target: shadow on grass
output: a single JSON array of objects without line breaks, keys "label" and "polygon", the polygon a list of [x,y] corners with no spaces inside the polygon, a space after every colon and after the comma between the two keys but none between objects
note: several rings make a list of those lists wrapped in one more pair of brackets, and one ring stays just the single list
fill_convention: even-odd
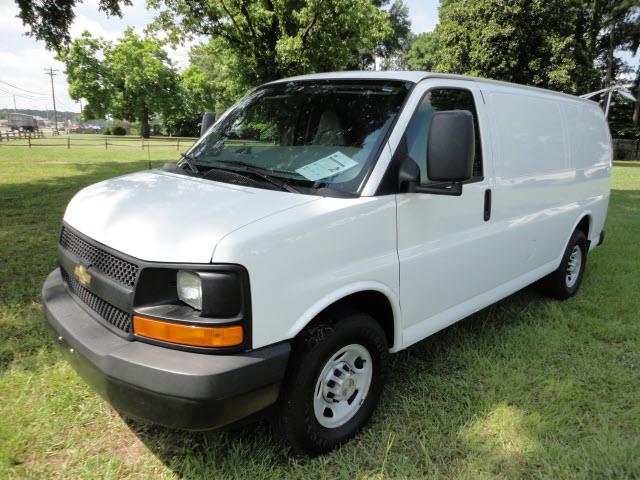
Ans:
[{"label": "shadow on grass", "polygon": [[145,169],[147,164],[138,162],[116,163],[27,165],[24,167],[49,173],[46,178],[24,183],[0,183],[0,239],[2,243],[2,255],[9,261],[0,263],[0,303],[18,302],[34,301],[39,292],[39,286],[48,272],[55,266],[57,257],[56,248],[59,229],[66,206],[75,193],[86,186],[111,177]]},{"label": "shadow on grass", "polygon": [[[295,459],[265,420],[227,432],[186,433],[127,420],[132,430],[158,459],[179,477],[188,479],[221,477],[282,478],[393,476],[415,478],[429,476],[501,476],[509,478],[531,476],[540,471],[555,477],[579,476],[608,477],[633,475],[620,442],[627,442],[633,449],[638,426],[623,411],[637,412],[638,385],[633,372],[638,360],[637,350],[626,351],[625,341],[639,342],[637,327],[637,237],[640,232],[640,210],[639,191],[613,191],[605,245],[591,257],[581,294],[564,303],[546,300],[531,286],[392,357],[391,372],[386,392],[369,428],[339,450],[315,459]],[[57,234],[64,207],[73,194],[84,186],[109,177],[145,168],[140,162],[74,165],[81,175],[63,175],[45,180],[0,186],[1,249],[4,260],[0,266],[0,316],[37,301],[43,280],[56,263]],[[2,350],[15,352],[16,360],[53,345],[36,315],[26,323],[17,317],[1,327],[0,343]]]},{"label": "shadow on grass", "polygon": [[[476,440],[475,432],[463,435],[465,428],[472,426],[473,420],[491,416],[496,404],[492,395],[483,399],[482,372],[471,372],[463,351],[478,348],[477,355],[488,354],[486,365],[492,364],[496,370],[506,369],[514,352],[500,360],[500,348],[503,338],[513,330],[520,330],[545,303],[536,288],[532,286],[440,332],[394,356],[385,395],[371,423],[360,435],[337,451],[319,458],[294,458],[268,420],[275,412],[267,409],[255,422],[227,431],[201,432],[182,432],[127,419],[130,427],[152,453],[177,475],[185,479],[228,478],[261,478],[254,472],[263,470],[276,478],[304,478],[325,477],[317,473],[329,464],[336,477],[358,478],[377,474],[390,437],[401,445],[386,458],[392,471],[399,459],[418,462],[405,471],[406,464],[398,470],[399,476],[430,475],[464,455],[465,442]],[[436,443],[449,442],[448,452],[436,461],[441,465],[434,470],[427,465],[420,465],[426,453],[419,450],[418,443],[423,442],[422,448],[429,449],[434,440],[428,433],[434,425],[420,425],[431,409],[436,409]],[[500,451],[499,469],[516,476],[526,463],[519,452]],[[517,405],[515,411],[530,411],[535,407],[508,395],[499,398],[507,407]],[[533,437],[519,425],[515,435]],[[445,419],[446,429],[441,431],[438,419]],[[542,370],[537,373],[543,377],[555,373]],[[429,388],[447,385],[438,393]],[[545,431],[537,431],[535,437],[545,437]],[[343,464],[345,457],[352,460]]]},{"label": "shadow on grass", "polygon": [[[45,278],[57,266],[57,251],[58,233],[66,205],[75,193],[87,185],[115,176],[146,169],[148,162],[107,163],[93,163],[33,165],[24,165],[24,171],[33,171],[33,181],[22,183],[4,183],[0,180],[0,373],[6,370],[13,361],[27,358],[41,349],[50,350],[49,334],[42,320],[42,314],[39,308],[40,290]],[[26,359],[22,366],[32,365]]]}]

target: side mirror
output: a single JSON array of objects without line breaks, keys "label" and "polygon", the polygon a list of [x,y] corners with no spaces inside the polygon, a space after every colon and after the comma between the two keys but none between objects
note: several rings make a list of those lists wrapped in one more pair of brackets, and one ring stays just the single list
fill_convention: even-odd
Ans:
[{"label": "side mirror", "polygon": [[200,135],[201,136],[214,124],[216,120],[216,116],[215,112],[205,112],[202,118],[201,128]]},{"label": "side mirror", "polygon": [[475,133],[472,114],[468,111],[458,110],[436,112],[432,118],[428,133],[427,164],[427,175],[430,180],[437,183],[424,185],[420,184],[420,168],[409,156],[405,156],[398,171],[398,179],[400,190],[409,193],[426,193],[442,195],[458,196],[462,194],[462,182],[471,178],[473,174],[473,161],[475,153]]},{"label": "side mirror", "polygon": [[475,134],[472,113],[466,110],[453,110],[437,112],[433,115],[428,133],[427,164],[427,175],[430,180],[440,182],[460,182],[470,179],[473,173],[473,161],[475,153]]}]

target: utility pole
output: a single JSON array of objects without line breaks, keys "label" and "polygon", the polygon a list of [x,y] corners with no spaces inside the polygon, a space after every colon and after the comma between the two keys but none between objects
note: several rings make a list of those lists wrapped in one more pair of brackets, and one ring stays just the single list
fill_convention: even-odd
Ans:
[{"label": "utility pole", "polygon": [[16,103],[16,97],[14,93],[13,98],[14,108],[14,112],[17,112]]},{"label": "utility pole", "polygon": [[56,134],[58,130],[57,113],[55,99],[55,94],[54,87],[53,78],[56,74],[57,70],[52,69],[52,67],[47,68],[49,69],[44,69],[45,74],[50,76],[51,82],[52,97],[54,113],[54,123],[55,127],[54,127]]}]

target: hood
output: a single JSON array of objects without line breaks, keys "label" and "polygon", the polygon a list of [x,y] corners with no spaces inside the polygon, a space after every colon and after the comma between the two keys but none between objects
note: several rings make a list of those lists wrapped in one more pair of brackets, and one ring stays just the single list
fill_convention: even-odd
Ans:
[{"label": "hood", "polygon": [[307,195],[243,187],[154,170],[132,174],[98,183],[82,190],[70,201],[65,214],[65,222],[87,236],[118,251],[146,261],[196,263],[209,263],[216,245],[227,234],[250,223],[282,211],[318,199]]}]

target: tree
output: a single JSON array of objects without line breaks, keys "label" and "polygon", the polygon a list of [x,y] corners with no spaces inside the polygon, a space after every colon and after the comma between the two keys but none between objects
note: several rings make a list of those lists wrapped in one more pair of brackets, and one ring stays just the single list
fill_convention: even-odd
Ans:
[{"label": "tree", "polygon": [[[207,46],[196,49],[193,59],[201,73],[214,84],[216,111],[223,109],[254,85],[291,75],[355,68],[375,55],[391,58],[405,46],[409,30],[408,11],[403,0],[207,0],[148,0],[149,6],[160,11],[153,26],[174,44],[200,36],[206,36],[210,39]],[[132,118],[147,118],[144,114],[123,108],[123,101],[114,101],[113,84],[102,70],[112,67],[109,62],[97,60],[111,48],[97,39],[83,38],[68,47],[70,22],[60,17],[72,18],[77,0],[16,0],[21,7],[23,21],[31,30],[31,34],[45,41],[50,48],[60,49],[63,57],[70,55],[69,73],[73,71],[75,60],[77,81],[72,89],[72,96],[93,99],[89,112],[120,111]],[[100,0],[99,7],[108,13],[121,14],[120,6],[129,4],[128,0]],[[174,127],[181,123],[176,108],[168,108],[173,112]],[[82,86],[90,83],[94,86],[92,92]],[[81,73],[81,67],[89,71]],[[181,83],[188,82],[186,76]],[[49,2],[56,3],[55,9]]]},{"label": "tree", "polygon": [[177,136],[198,136],[200,131],[201,119],[204,113],[208,111],[215,111],[218,94],[218,86],[214,81],[210,81],[205,71],[196,63],[192,63],[180,76],[177,98],[171,103],[171,107],[163,114],[163,123],[169,134]]},{"label": "tree", "polygon": [[596,57],[600,57],[601,63],[605,72],[604,86],[609,87],[615,80],[617,73],[625,70],[625,65],[614,57],[614,53],[618,50],[626,50],[635,55],[640,43],[640,7],[637,0],[596,0],[594,8],[597,20],[592,29],[594,52]]},{"label": "tree", "polygon": [[634,126],[636,127],[640,126],[640,66],[638,66],[636,72],[633,88],[633,92],[636,98],[634,105],[633,115],[632,120]]},{"label": "tree", "polygon": [[[200,0],[148,0],[149,7],[164,9],[157,22],[158,28],[168,28],[172,33],[173,41],[179,41],[199,34],[224,40],[236,55],[249,55],[250,62],[242,76],[271,79],[281,72],[297,72],[331,70],[360,65],[362,58],[372,60],[372,52],[385,58],[393,57],[406,45],[410,26],[407,7],[402,0],[357,0],[211,0],[204,2]],[[58,51],[70,44],[69,29],[75,17],[76,5],[82,0],[15,0],[20,10],[20,17],[32,36],[45,42],[47,48]],[[122,16],[122,6],[131,5],[132,0],[98,0],[98,9],[109,15]]]},{"label": "tree", "polygon": [[361,57],[359,64],[348,69],[366,69],[375,66],[376,60],[381,61],[383,69],[397,69],[404,68],[404,56],[410,47],[413,36],[411,32],[411,23],[409,19],[409,9],[403,0],[372,0],[373,5],[384,12],[387,16],[389,24],[386,35],[375,47],[373,51],[364,53]]},{"label": "tree", "polygon": [[86,101],[83,111],[84,118],[101,118],[110,113],[113,93],[113,86],[111,82],[111,76],[106,63],[98,58],[106,46],[104,40],[93,38],[88,32],[84,32],[81,37],[75,40],[70,48],[62,50],[57,58],[65,63],[65,71],[69,85],[69,94],[75,101],[83,97]]},{"label": "tree", "polygon": [[155,8],[162,9],[155,23],[157,29],[167,33],[172,41],[177,43],[200,34],[223,42],[227,54],[235,59],[234,74],[241,85],[249,86],[296,74],[346,69],[348,65],[357,65],[361,54],[371,51],[388,37],[390,30],[389,13],[381,10],[370,0],[213,0],[204,3],[199,0],[150,0],[149,4]]},{"label": "tree", "polygon": [[436,71],[437,57],[439,50],[437,35],[433,32],[426,32],[417,36],[414,40],[410,49],[405,56],[406,63],[409,69],[413,70],[432,71]]},{"label": "tree", "polygon": [[171,64],[166,53],[157,41],[147,38],[141,38],[128,28],[116,44],[91,37],[88,32],[84,32],[80,38],[73,41],[70,46],[61,50],[58,58],[65,63],[70,95],[75,100],[82,98],[86,99],[85,116],[102,117],[109,114],[115,117],[130,120],[137,120],[141,122],[141,132],[144,137],[149,137],[149,120],[153,114],[168,114],[180,98],[178,73]]},{"label": "tree", "polygon": [[217,114],[221,114],[245,94],[253,86],[239,81],[237,72],[241,69],[242,59],[233,54],[225,41],[219,38],[213,38],[206,44],[198,45],[192,48],[190,57],[191,63],[190,68],[198,72],[198,77],[207,84],[215,98],[213,109]]},{"label": "tree", "polygon": [[636,53],[640,39],[640,7],[637,0],[502,0],[442,0],[440,10],[440,23],[433,34],[419,37],[407,57],[409,67],[483,76],[575,93],[585,93],[608,85],[628,67],[613,55],[615,51],[626,50]]},{"label": "tree", "polygon": [[583,40],[576,37],[583,5],[582,0],[512,0],[508,2],[501,0],[443,0],[440,9],[440,23],[435,32],[439,47],[435,68],[440,71],[470,74],[576,93],[580,76],[593,67],[593,61],[588,58],[580,59],[577,50]]},{"label": "tree", "polygon": [[[69,34],[69,30],[75,18],[75,10],[77,3],[81,3],[81,0],[15,0],[20,12],[18,16],[29,29],[29,35],[45,42],[46,48],[57,51],[70,44],[71,39]],[[110,16],[122,16],[122,6],[132,5],[131,0],[98,0],[98,9]]]},{"label": "tree", "polygon": [[153,0],[156,8],[164,7],[155,23],[155,29],[164,31],[173,42],[177,43],[198,35],[210,36],[209,43],[192,48],[191,57],[192,67],[200,72],[215,92],[215,112],[221,113],[249,90],[256,85],[287,76],[322,71],[342,70],[370,63],[374,54],[392,55],[401,44],[399,39],[391,40],[392,31],[402,35],[408,31],[407,11],[402,0],[395,1],[389,8],[389,0],[286,0],[275,3],[261,0],[213,0],[201,8],[195,8],[195,0]]}]

